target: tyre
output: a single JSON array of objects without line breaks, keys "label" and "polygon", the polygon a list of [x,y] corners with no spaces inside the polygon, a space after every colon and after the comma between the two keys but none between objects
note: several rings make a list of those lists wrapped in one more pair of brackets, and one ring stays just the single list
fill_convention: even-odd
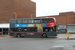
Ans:
[{"label": "tyre", "polygon": [[45,34],[41,35],[45,38],[47,38],[47,34]]},{"label": "tyre", "polygon": [[17,34],[17,37],[20,38],[22,36],[19,34]]}]

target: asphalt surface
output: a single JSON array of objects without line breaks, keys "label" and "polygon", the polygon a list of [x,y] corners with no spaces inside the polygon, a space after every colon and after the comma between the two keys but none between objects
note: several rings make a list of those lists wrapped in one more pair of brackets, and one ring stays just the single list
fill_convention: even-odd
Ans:
[{"label": "asphalt surface", "polygon": [[[66,37],[66,34],[58,34],[57,38],[2,38],[2,39],[0,39],[0,50],[75,50],[75,40],[73,39],[72,40],[68,40],[65,38],[64,37]],[[74,36],[74,34],[71,35],[71,36]],[[4,36],[3,36],[4,37]],[[6,36],[5,37],[6,37]],[[63,38],[62,38],[63,37]]]}]

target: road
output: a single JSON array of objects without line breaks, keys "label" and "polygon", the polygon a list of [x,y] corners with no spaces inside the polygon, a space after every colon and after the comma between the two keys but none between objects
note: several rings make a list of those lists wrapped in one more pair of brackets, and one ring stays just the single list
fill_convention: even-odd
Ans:
[{"label": "road", "polygon": [[[0,39],[0,50],[75,50],[75,40],[67,40],[64,38],[58,38],[61,36],[63,35],[58,35],[59,37],[55,38],[6,38]],[[63,37],[65,36],[64,34]]]}]

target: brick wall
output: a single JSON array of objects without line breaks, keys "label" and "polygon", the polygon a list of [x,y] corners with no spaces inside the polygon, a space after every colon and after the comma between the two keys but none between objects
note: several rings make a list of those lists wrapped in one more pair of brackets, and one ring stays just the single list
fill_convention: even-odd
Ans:
[{"label": "brick wall", "polygon": [[[31,14],[35,14],[36,16],[36,3],[34,3],[29,0],[14,0],[13,4],[14,2],[14,12],[18,13],[17,14],[17,17],[20,18],[31,18]],[[33,15],[32,17],[35,18],[33,17],[37,17]]]},{"label": "brick wall", "polygon": [[13,20],[13,11],[12,13],[13,9],[12,11],[12,5],[11,0],[6,1],[8,0],[0,0],[0,23],[5,23],[10,22],[8,21],[12,18]]},{"label": "brick wall", "polygon": [[0,23],[9,23],[10,19],[15,19],[15,15],[14,12],[16,12],[18,20],[20,18],[31,18],[31,14],[34,14],[35,14],[35,15],[33,15],[33,19],[34,18],[36,17],[36,7],[36,3],[35,3],[30,0],[0,0]]}]

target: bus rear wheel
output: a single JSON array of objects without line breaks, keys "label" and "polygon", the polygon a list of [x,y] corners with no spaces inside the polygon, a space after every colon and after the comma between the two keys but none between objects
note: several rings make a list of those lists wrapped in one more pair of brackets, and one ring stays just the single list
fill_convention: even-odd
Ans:
[{"label": "bus rear wheel", "polygon": [[17,34],[17,37],[20,38],[22,36],[19,34]]},{"label": "bus rear wheel", "polygon": [[44,33],[42,36],[45,38],[47,38],[47,34]]}]

